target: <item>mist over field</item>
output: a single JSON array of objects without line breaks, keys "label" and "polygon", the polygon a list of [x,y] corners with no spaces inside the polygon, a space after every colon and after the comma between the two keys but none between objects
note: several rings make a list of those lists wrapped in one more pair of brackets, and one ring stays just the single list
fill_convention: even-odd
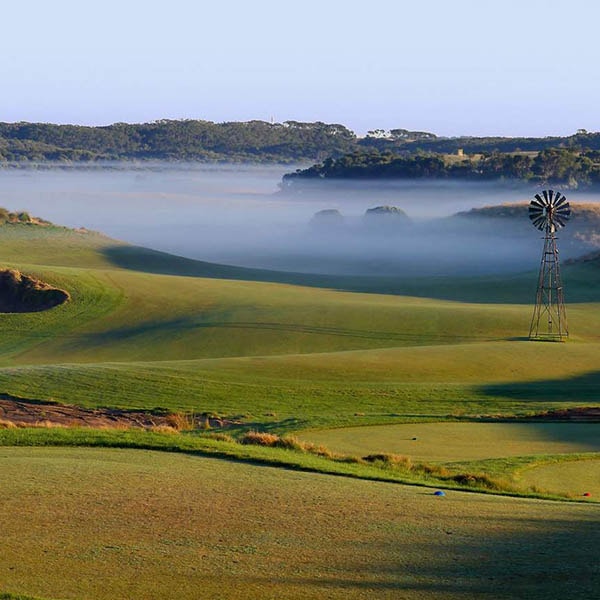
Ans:
[{"label": "mist over field", "polygon": [[[452,218],[455,213],[477,207],[529,200],[537,187],[439,181],[431,182],[359,182],[311,185],[296,193],[282,193],[278,187],[283,174],[295,170],[295,166],[190,165],[177,163],[122,164],[34,169],[18,168],[0,170],[0,205],[13,210],[24,210],[62,225],[92,229],[128,242],[201,260],[246,266],[317,273],[431,275],[506,272],[535,268],[539,262],[541,247],[540,234],[526,220]],[[562,258],[576,257],[593,247],[566,235],[560,245]],[[408,218],[397,218],[392,215],[365,218],[365,210],[387,204],[404,210]],[[600,195],[577,191],[566,192],[570,201],[598,202]],[[323,210],[338,210],[331,218],[314,219],[314,214]]]}]

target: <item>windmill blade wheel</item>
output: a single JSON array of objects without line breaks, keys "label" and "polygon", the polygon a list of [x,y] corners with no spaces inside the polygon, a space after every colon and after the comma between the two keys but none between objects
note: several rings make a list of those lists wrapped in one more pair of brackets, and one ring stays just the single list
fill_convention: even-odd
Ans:
[{"label": "windmill blade wheel", "polygon": [[529,217],[535,227],[541,231],[555,231],[565,226],[570,217],[571,213],[570,206],[564,195],[553,190],[544,190],[539,194],[535,194],[534,199],[530,201],[529,210]]}]

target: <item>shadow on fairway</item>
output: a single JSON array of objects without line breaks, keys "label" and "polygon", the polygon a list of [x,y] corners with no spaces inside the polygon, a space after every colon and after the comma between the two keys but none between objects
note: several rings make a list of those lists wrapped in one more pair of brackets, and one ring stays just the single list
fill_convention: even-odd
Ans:
[{"label": "shadow on fairway", "polygon": [[102,249],[105,257],[114,265],[120,268],[155,274],[280,283],[356,292],[411,296],[477,303],[530,303],[534,294],[536,275],[531,273],[500,276],[456,277],[434,277],[342,276],[309,274],[255,269],[198,261],[142,247],[118,245]]},{"label": "shadow on fairway", "polygon": [[[429,333],[408,333],[369,329],[359,329],[331,326],[323,326],[290,322],[250,321],[240,321],[193,316],[166,320],[156,320],[144,322],[136,325],[117,328],[102,332],[80,334],[69,338],[62,346],[66,349],[101,348],[121,342],[131,343],[136,340],[150,337],[155,340],[172,338],[176,334],[190,334],[210,330],[252,331],[254,336],[263,334],[270,340],[273,334],[292,334],[320,336],[346,340],[350,343],[363,340],[380,342],[382,347],[400,345],[418,345],[453,342],[458,343],[478,341],[493,341],[497,339],[486,335],[448,335],[435,332]],[[239,356],[239,350],[231,354],[224,354],[224,356]],[[252,344],[258,344],[258,339],[253,337]],[[348,346],[347,349],[355,349],[355,346]],[[259,352],[266,352],[268,348],[264,348]]]},{"label": "shadow on fairway", "polygon": [[[244,574],[244,585],[251,598],[255,589],[277,589],[308,598],[324,597],[339,598],[345,593],[349,597],[405,598],[409,600],[420,598],[441,599],[488,598],[496,600],[565,600],[588,600],[596,598],[600,583],[600,552],[597,541],[600,537],[600,522],[587,510],[580,521],[555,519],[507,517],[491,518],[472,516],[468,523],[450,519],[447,528],[434,528],[425,534],[420,542],[406,542],[401,535],[394,544],[382,535],[380,540],[355,540],[363,555],[385,557],[378,563],[350,558],[344,567],[331,568],[332,574],[316,577],[276,573],[263,577]],[[352,555],[353,543],[338,550]]]},{"label": "shadow on fairway", "polygon": [[514,382],[484,385],[476,388],[477,392],[495,398],[501,397],[513,400],[528,401],[568,402],[579,403],[591,402],[596,403],[600,400],[600,371],[593,371],[585,374],[563,379],[550,379],[522,382]]}]

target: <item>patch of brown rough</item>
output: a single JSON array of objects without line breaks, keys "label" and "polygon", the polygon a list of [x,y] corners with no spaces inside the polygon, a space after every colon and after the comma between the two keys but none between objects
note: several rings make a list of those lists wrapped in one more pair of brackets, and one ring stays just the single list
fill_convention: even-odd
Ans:
[{"label": "patch of brown rough", "polygon": [[534,414],[522,415],[504,415],[500,414],[483,416],[481,420],[488,422],[528,422],[537,421],[560,422],[579,422],[600,423],[600,407],[588,406],[579,406],[581,407],[562,408],[543,411]]},{"label": "patch of brown rough", "polygon": [[200,428],[222,428],[234,426],[237,422],[212,416],[205,413],[200,415],[186,415],[153,411],[101,408],[91,409],[52,402],[20,398],[6,394],[0,394],[0,428],[17,427],[86,427],[108,429],[117,429],[140,428],[144,429],[165,428],[176,430]]},{"label": "patch of brown rough", "polygon": [[574,408],[557,409],[548,411],[534,415],[530,418],[537,420],[562,421],[575,421],[600,422],[600,407],[572,407]]},{"label": "patch of brown rough", "polygon": [[37,279],[24,275],[17,270],[6,269],[0,271],[0,313],[9,313],[37,312],[49,309],[64,303],[71,298],[67,291],[59,289]]}]

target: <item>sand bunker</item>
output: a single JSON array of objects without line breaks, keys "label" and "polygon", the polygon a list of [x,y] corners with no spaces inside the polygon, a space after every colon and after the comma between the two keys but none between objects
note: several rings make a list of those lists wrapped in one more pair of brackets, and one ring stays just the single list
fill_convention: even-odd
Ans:
[{"label": "sand bunker", "polygon": [[71,405],[20,398],[5,394],[0,394],[0,428],[15,427],[81,427],[125,429],[130,428],[150,429],[164,427],[176,429],[211,428],[221,428],[233,426],[237,422],[212,416],[207,414],[185,415],[153,411],[131,410],[102,408],[90,409]]},{"label": "sand bunker", "polygon": [[23,274],[16,270],[10,269],[0,270],[0,312],[7,313],[37,312],[49,309],[64,303],[70,299],[70,293]]}]

